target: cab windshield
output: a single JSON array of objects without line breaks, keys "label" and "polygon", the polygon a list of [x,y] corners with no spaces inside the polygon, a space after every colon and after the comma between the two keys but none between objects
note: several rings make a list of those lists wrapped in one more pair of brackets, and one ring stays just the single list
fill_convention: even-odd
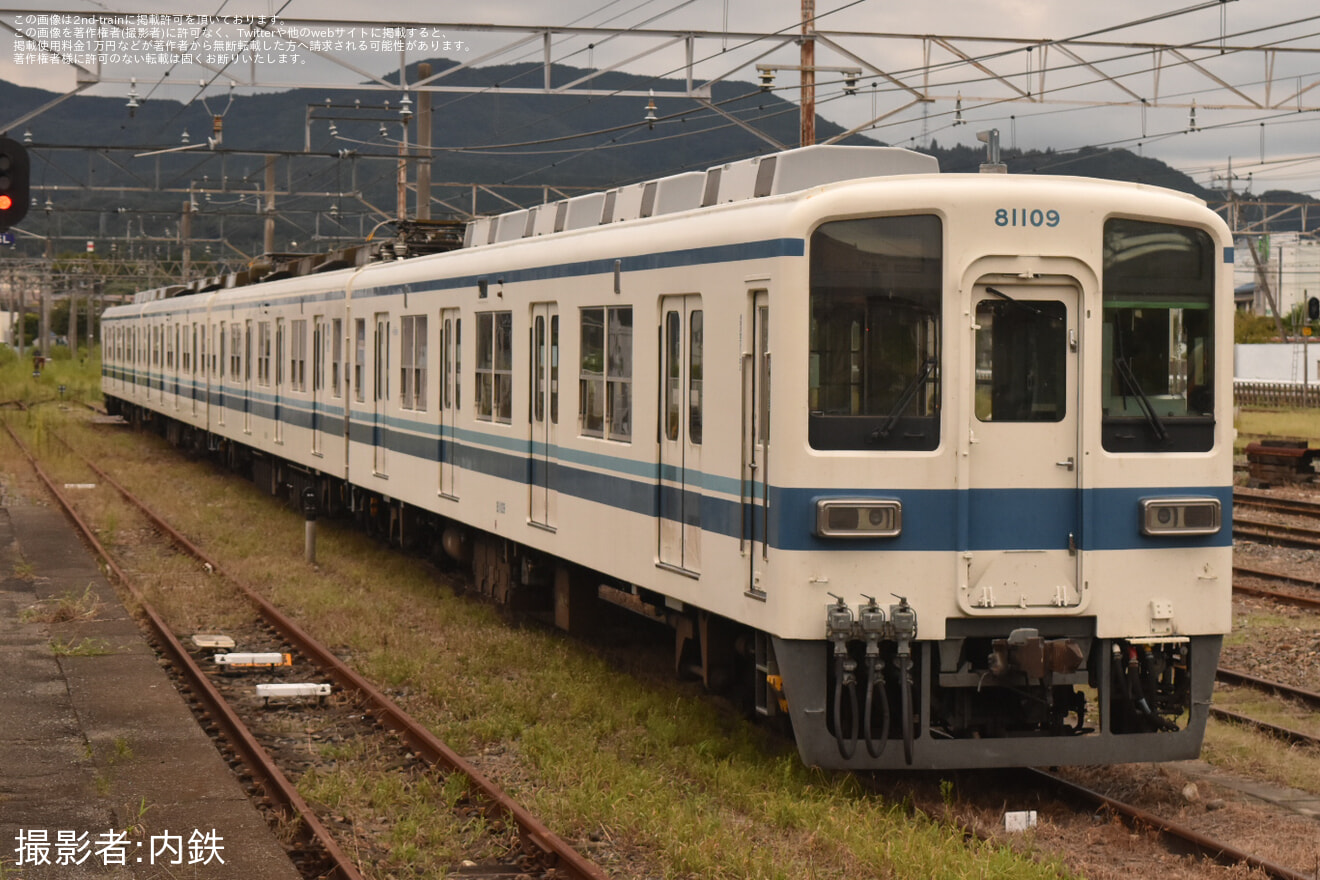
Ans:
[{"label": "cab windshield", "polygon": [[1165,224],[1116,218],[1106,222],[1104,236],[1102,390],[1102,445],[1108,452],[1208,451],[1214,444],[1214,245],[1209,235],[1202,230]]},{"label": "cab windshield", "polygon": [[809,443],[815,449],[881,449],[932,450],[939,444],[942,222],[933,215],[847,219],[823,224],[812,234],[810,246],[810,280]]}]

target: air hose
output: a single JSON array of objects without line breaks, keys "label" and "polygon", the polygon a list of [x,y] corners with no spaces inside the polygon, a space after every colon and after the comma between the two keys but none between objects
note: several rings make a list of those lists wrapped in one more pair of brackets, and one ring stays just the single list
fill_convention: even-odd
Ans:
[{"label": "air hose", "polygon": [[[863,734],[868,753],[873,758],[880,758],[888,742],[890,722],[890,707],[881,672],[881,664],[878,658],[868,658],[865,707],[862,715],[863,721]],[[872,731],[873,704],[873,696],[879,690],[881,721],[878,742]]]},{"label": "air hose", "polygon": [[[846,760],[850,760],[855,752],[858,738],[858,705],[855,673],[856,662],[846,655],[836,655],[834,707],[834,724],[835,736],[840,756]],[[844,736],[842,715],[843,709],[843,697],[846,689],[851,711],[851,736]]]},{"label": "air hose", "polygon": [[913,743],[914,739],[912,723],[911,662],[910,654],[900,653],[898,657],[901,696],[900,713],[900,718],[903,735],[904,755],[906,763],[910,765],[913,763]]}]

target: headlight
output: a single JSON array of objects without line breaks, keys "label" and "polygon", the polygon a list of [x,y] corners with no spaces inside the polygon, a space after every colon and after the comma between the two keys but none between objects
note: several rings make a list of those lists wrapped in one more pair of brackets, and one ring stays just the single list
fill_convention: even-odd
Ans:
[{"label": "headlight", "polygon": [[815,535],[822,537],[865,538],[898,536],[901,532],[902,506],[899,500],[857,499],[830,499],[816,501],[816,516]]},{"label": "headlight", "polygon": [[1143,534],[1155,536],[1172,535],[1206,535],[1218,533],[1221,528],[1221,504],[1217,498],[1171,498],[1149,498],[1141,500],[1141,521]]}]

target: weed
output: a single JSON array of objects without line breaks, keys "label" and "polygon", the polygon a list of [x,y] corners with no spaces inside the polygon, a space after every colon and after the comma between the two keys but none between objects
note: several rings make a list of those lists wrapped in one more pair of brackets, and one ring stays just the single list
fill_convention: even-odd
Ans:
[{"label": "weed", "polygon": [[108,643],[101,639],[84,638],[75,640],[54,639],[51,643],[52,650],[57,657],[73,656],[84,657],[102,656],[113,653]]},{"label": "weed", "polygon": [[939,785],[942,802],[947,810],[952,808],[954,797],[954,784],[952,780],[945,779],[941,779]]},{"label": "weed", "polygon": [[146,814],[154,807],[146,803],[145,796],[140,796],[138,804],[127,803],[121,812],[125,819],[126,826],[122,829],[124,833],[134,837],[145,836],[146,831],[145,820]]},{"label": "weed", "polygon": [[98,538],[104,546],[111,546],[116,543],[119,526],[119,519],[116,511],[111,510],[106,512],[97,528]]},{"label": "weed", "polygon": [[25,609],[20,616],[24,622],[58,623],[79,620],[88,620],[94,618],[99,607],[99,601],[93,586],[90,582],[82,594],[67,593],[55,599],[42,601],[35,606]]}]

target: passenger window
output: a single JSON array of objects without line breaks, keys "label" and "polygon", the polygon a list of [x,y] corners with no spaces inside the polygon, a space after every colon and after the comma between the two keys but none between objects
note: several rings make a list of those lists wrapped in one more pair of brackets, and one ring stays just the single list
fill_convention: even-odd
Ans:
[{"label": "passenger window", "polygon": [[628,442],[631,432],[632,307],[584,308],[581,312],[580,413],[580,430],[583,435]]},{"label": "passenger window", "polygon": [[477,313],[476,386],[476,414],[479,419],[507,424],[512,422],[512,312],[499,312]]},{"label": "passenger window", "polygon": [[689,358],[688,381],[689,422],[688,430],[691,443],[699,446],[702,442],[702,413],[704,326],[704,314],[702,310],[695,310],[690,313],[689,324]]},{"label": "passenger window", "polygon": [[331,323],[331,391],[333,397],[338,398],[342,396],[341,389],[341,378],[343,343],[342,318],[334,318]]},{"label": "passenger window", "polygon": [[365,319],[357,318],[354,322],[354,367],[353,380],[354,396],[357,401],[361,402],[365,401],[365,389],[364,384],[366,353],[366,332]]},{"label": "passenger window", "polygon": [[401,355],[401,405],[404,410],[426,411],[427,377],[427,347],[428,321],[426,315],[412,315],[401,317],[402,350]]}]

